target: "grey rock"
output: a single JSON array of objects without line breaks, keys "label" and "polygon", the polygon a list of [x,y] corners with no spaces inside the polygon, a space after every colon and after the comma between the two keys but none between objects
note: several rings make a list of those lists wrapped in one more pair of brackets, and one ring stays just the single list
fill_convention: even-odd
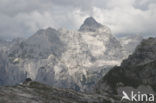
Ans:
[{"label": "grey rock", "polygon": [[156,88],[156,81],[155,83],[156,77],[156,69],[155,71],[156,65],[156,60],[155,56],[156,56],[155,52],[156,48],[156,38],[148,38],[150,39],[145,39],[140,43],[142,44],[138,45],[135,51],[132,55],[130,55],[128,59],[124,60],[121,65],[122,66],[117,66],[115,67],[106,74],[96,85],[95,91],[100,94],[105,94],[106,92],[112,94],[121,96],[121,91],[129,91],[133,90],[142,92],[143,93],[148,93],[146,92],[153,93],[155,96]]},{"label": "grey rock", "polygon": [[96,30],[97,29],[101,27],[102,27],[102,25],[96,21],[93,17],[89,17],[84,21],[83,26],[82,24],[79,30],[80,31],[90,31],[95,32]]},{"label": "grey rock", "polygon": [[124,53],[123,47],[119,40],[114,36],[112,35],[111,30],[107,27],[97,22],[91,17],[86,19],[84,23],[80,28],[84,30],[80,31],[75,31],[63,29],[56,30],[52,28],[42,29],[36,32],[35,34],[28,38],[23,40],[19,39],[14,40],[11,42],[9,47],[7,47],[6,52],[0,54],[5,57],[0,58],[2,66],[0,70],[1,85],[14,85],[21,82],[27,78],[32,78],[32,80],[38,81],[43,83],[57,87],[70,88],[79,91],[91,91],[97,81],[109,71],[112,67],[116,65],[120,65],[121,61],[127,57],[130,53],[129,51],[126,56]]},{"label": "grey rock", "polygon": [[29,85],[20,85],[14,86],[0,87],[0,102],[3,103],[113,103],[114,99],[112,97],[99,95],[97,94],[88,94],[72,91],[74,90],[66,89],[62,89],[56,88],[46,85],[37,82],[31,81]]}]

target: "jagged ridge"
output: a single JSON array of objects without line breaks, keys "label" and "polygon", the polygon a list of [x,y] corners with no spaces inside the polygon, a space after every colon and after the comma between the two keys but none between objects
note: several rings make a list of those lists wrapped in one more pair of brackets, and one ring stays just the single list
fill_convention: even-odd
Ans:
[{"label": "jagged ridge", "polygon": [[129,58],[123,61],[121,66],[117,67],[115,67],[110,71],[100,80],[96,86],[96,92],[100,93],[101,94],[105,93],[105,92],[118,95],[120,94],[120,95],[122,94],[121,91],[125,91],[138,90],[141,92],[150,93],[154,93],[155,95],[156,87],[156,81],[155,83],[156,75],[156,57],[155,59],[156,53],[155,55],[156,49],[156,38],[148,38],[150,39],[143,40],[139,46],[138,46],[133,54],[129,56]]}]

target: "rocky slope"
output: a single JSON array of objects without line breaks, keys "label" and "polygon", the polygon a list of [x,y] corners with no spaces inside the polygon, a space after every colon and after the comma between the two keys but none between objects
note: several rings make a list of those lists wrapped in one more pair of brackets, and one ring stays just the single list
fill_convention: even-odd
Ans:
[{"label": "rocky slope", "polygon": [[106,93],[106,92],[111,94],[122,95],[122,91],[127,91],[125,92],[132,91],[139,91],[143,93],[151,93],[155,94],[156,90],[156,81],[155,83],[156,77],[156,38],[150,38],[142,41],[140,45],[138,46],[137,47],[134,53],[127,58],[129,59],[124,60],[121,65],[122,66],[117,66],[108,72],[108,74],[103,77],[98,83],[95,90],[96,92],[101,94]]},{"label": "rocky slope", "polygon": [[65,29],[61,29],[57,30],[50,28],[44,30],[40,30],[30,37],[22,41],[15,42],[8,48],[7,52],[3,53],[0,59],[1,63],[0,72],[3,75],[0,75],[0,85],[12,85],[17,84],[24,80],[24,79],[28,77],[40,82],[58,87],[71,88],[80,91],[90,90],[99,79],[106,73],[110,70],[110,68],[116,65],[120,65],[121,61],[125,58],[131,53],[129,51],[125,56],[125,50],[122,46],[119,40],[111,34],[111,30],[107,27],[97,22],[91,16],[85,20],[83,24],[78,31],[70,31]]},{"label": "rocky slope", "polygon": [[76,92],[72,90],[68,89],[60,89],[52,87],[36,82],[30,82],[26,84],[23,84],[15,86],[0,87],[0,103],[113,103],[114,99],[108,96],[103,96],[96,94],[87,94]]}]

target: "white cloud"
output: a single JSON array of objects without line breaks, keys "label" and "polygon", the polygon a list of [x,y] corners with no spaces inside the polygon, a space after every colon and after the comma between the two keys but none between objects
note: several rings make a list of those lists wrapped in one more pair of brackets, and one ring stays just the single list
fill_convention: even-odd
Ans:
[{"label": "white cloud", "polygon": [[79,27],[87,16],[91,16],[95,17],[98,21],[110,27],[112,30],[114,34],[125,33],[125,34],[136,33],[143,33],[148,35],[150,33],[156,34],[156,31],[154,27],[156,27],[156,1],[154,0],[117,0],[119,1],[113,0],[76,0],[78,1],[72,0],[19,0],[1,0],[0,3],[0,38],[6,38],[25,37],[29,36],[39,29],[42,28],[46,28],[50,26],[56,28],[64,27],[70,29],[78,29]]}]

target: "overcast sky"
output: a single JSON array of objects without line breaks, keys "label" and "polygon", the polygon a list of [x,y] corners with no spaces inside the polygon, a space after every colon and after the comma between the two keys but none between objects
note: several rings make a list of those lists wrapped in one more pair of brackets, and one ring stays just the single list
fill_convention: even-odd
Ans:
[{"label": "overcast sky", "polygon": [[156,36],[156,0],[0,0],[0,38],[11,39],[9,38],[23,37],[27,37],[31,35],[39,29],[43,28],[52,27],[57,29],[63,27],[69,29],[73,29],[75,30],[79,28],[79,27],[83,22],[86,17],[91,16],[93,17],[99,22],[110,27],[114,35],[121,34],[142,34],[145,36],[149,36],[151,35]]}]

